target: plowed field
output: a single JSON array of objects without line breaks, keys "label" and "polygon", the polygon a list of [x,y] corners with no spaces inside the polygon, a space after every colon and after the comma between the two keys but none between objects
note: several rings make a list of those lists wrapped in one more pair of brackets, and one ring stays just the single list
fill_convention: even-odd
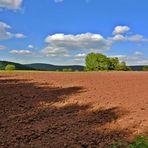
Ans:
[{"label": "plowed field", "polygon": [[85,147],[94,148],[104,148],[118,141],[129,141],[137,135],[148,134],[148,73],[144,72],[116,72],[82,73],[37,73],[39,72],[33,73],[0,73],[0,147],[13,147],[11,148],[20,147],[32,147],[39,148],[43,147],[54,148],[87,148]]}]

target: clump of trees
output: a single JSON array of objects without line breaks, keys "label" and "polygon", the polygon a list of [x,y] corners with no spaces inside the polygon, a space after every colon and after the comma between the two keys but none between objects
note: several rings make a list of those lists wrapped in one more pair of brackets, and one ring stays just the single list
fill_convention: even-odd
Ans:
[{"label": "clump of trees", "polygon": [[144,66],[142,70],[144,71],[148,71],[148,66]]},{"label": "clump of trees", "polygon": [[85,69],[87,71],[99,71],[112,70],[123,71],[127,71],[131,70],[130,67],[127,66],[125,62],[120,62],[118,58],[117,57],[113,58],[115,57],[108,57],[100,53],[91,53],[87,55],[85,61],[86,66]]},{"label": "clump of trees", "polygon": [[9,65],[6,65],[5,70],[15,70],[16,69],[15,65],[11,64],[7,64]]}]

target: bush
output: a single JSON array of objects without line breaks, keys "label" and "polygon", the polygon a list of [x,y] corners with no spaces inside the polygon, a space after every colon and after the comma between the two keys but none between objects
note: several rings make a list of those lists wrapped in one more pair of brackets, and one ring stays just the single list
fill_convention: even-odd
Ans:
[{"label": "bush", "polygon": [[143,71],[148,71],[148,66],[144,66],[143,69]]},{"label": "bush", "polygon": [[79,72],[79,70],[75,70],[74,72]]},{"label": "bush", "polygon": [[130,146],[130,148],[148,148],[148,137],[144,136],[140,136],[138,137],[134,140]]},{"label": "bush", "polygon": [[7,66],[6,64],[5,70],[15,70],[16,69],[15,65],[9,64]]},{"label": "bush", "polygon": [[123,142],[119,142],[112,144],[111,148],[148,148],[148,137],[146,136],[140,136],[136,138],[135,138],[133,142],[132,143],[121,141]]}]

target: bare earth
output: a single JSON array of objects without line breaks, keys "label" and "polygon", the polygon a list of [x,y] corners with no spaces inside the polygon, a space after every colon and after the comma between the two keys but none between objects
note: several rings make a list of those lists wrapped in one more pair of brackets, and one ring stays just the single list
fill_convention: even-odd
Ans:
[{"label": "bare earth", "polygon": [[100,73],[0,73],[0,147],[13,147],[11,148],[20,147],[32,147],[39,148],[43,147],[54,148],[101,148],[110,147],[111,144],[120,141],[129,141],[137,135],[148,134],[148,73],[140,72],[102,72]]}]

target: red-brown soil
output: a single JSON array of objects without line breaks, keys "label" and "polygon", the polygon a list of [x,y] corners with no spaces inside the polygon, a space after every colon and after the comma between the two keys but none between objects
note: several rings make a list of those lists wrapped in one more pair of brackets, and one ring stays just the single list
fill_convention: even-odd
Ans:
[{"label": "red-brown soil", "polygon": [[23,147],[42,148],[40,147],[55,148],[87,148],[85,147],[94,148],[104,148],[118,141],[129,141],[136,135],[148,134],[148,73],[140,72],[122,72],[78,73],[50,73],[0,73],[0,147],[8,148]]}]

